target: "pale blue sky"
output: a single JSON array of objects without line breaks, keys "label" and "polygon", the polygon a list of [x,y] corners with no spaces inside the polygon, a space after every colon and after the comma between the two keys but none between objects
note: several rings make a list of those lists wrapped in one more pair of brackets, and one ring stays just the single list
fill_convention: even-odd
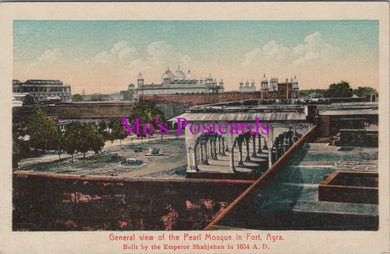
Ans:
[{"label": "pale blue sky", "polygon": [[302,88],[319,87],[325,88],[332,82],[336,82],[341,79],[350,81],[353,86],[368,85],[378,87],[378,21],[364,20],[334,21],[44,21],[16,20],[14,24],[14,78],[23,80],[30,78],[54,78],[61,79],[75,87],[73,91],[82,90],[82,85],[90,92],[112,92],[122,90],[130,83],[134,83],[138,72],[143,72],[146,81],[158,83],[161,75],[168,65],[174,71],[179,63],[184,70],[191,69],[195,76],[202,77],[210,72],[218,78],[224,78],[228,90],[236,90],[240,79],[260,80],[263,72],[268,76],[276,76],[282,79],[296,74]]}]

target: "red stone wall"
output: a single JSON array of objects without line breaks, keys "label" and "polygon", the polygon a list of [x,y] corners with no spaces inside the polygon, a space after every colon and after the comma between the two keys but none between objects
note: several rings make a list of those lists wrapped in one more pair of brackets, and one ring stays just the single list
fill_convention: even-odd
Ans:
[{"label": "red stone wall", "polygon": [[160,102],[181,103],[185,103],[193,106],[198,105],[216,103],[241,100],[260,99],[261,97],[261,91],[250,93],[230,92],[214,94],[186,94],[180,95],[182,94],[174,95],[141,95],[139,100],[143,102]]}]

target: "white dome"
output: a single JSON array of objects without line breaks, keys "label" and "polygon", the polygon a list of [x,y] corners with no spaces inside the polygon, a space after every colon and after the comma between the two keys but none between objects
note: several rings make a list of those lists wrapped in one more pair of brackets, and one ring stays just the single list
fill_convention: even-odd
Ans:
[{"label": "white dome", "polygon": [[169,67],[165,72],[162,77],[162,82],[164,82],[164,79],[169,79],[169,81],[175,80],[174,79],[174,75],[169,69]]},{"label": "white dome", "polygon": [[265,73],[262,80],[262,82],[267,82],[268,84],[268,81],[265,75]]},{"label": "white dome", "polygon": [[298,79],[297,81],[295,74],[294,76],[293,83],[298,83]]},{"label": "white dome", "polygon": [[192,74],[190,70],[188,70],[188,71],[185,78],[187,80],[195,80],[195,78],[193,74]]},{"label": "white dome", "polygon": [[179,81],[187,79],[186,78],[186,76],[182,71],[178,70],[177,69],[176,76]]}]

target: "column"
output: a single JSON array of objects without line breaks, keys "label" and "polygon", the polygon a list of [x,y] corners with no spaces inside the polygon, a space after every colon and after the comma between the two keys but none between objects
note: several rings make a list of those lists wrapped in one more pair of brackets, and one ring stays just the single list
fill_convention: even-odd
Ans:
[{"label": "column", "polygon": [[242,137],[241,135],[238,139],[238,143],[239,155],[239,159],[240,157],[238,164],[238,166],[244,166],[242,158],[243,157],[242,154]]},{"label": "column", "polygon": [[237,173],[236,172],[234,164],[234,150],[236,143],[235,141],[230,152],[230,159],[229,163],[230,161],[230,166],[233,172],[233,173]]},{"label": "column", "polygon": [[247,162],[250,161],[250,154],[249,156],[250,150],[249,142],[250,140],[250,136],[248,135],[245,136],[246,146],[246,157],[245,161]]},{"label": "column", "polygon": [[213,152],[214,158],[212,159],[217,160],[218,160],[217,153],[217,149],[216,148],[217,144],[216,140],[217,141],[215,137],[213,140],[212,138],[213,148]]},{"label": "column", "polygon": [[208,150],[207,152],[208,148],[207,150],[207,144],[209,142],[206,142],[206,144],[204,146],[205,150],[204,148],[205,152],[205,158],[204,163],[205,165],[209,165],[208,160]]},{"label": "column", "polygon": [[203,146],[204,145],[200,144],[201,162],[203,165],[205,163],[204,156]]},{"label": "column", "polygon": [[197,152],[196,145],[193,151],[193,155],[194,169],[195,171],[199,171],[199,169],[197,163]]},{"label": "column", "polygon": [[258,149],[257,153],[261,154],[262,153],[261,144],[261,138],[262,138],[261,134],[258,134],[258,140],[259,142]]},{"label": "column", "polygon": [[225,139],[221,137],[222,143],[222,154],[220,155],[225,156],[226,156],[225,151]]},{"label": "column", "polygon": [[221,155],[222,155],[221,142],[222,137],[218,137],[218,154]]},{"label": "column", "polygon": [[273,143],[272,145],[273,141],[273,127],[274,126],[270,125],[270,132],[268,136],[268,154],[269,152],[268,156],[269,168],[271,167],[273,163],[272,160],[272,149]]},{"label": "column", "polygon": [[256,158],[257,157],[256,152],[256,135],[252,135],[253,142],[252,146],[253,144],[253,148],[252,151],[253,149],[252,156],[252,157]]},{"label": "column", "polygon": [[188,156],[188,161],[187,172],[197,172],[198,170],[196,163],[195,148],[189,146],[187,154]]}]

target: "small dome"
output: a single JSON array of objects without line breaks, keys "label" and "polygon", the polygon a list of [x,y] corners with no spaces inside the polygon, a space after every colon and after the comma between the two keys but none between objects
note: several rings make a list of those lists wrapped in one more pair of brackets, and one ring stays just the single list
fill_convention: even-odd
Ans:
[{"label": "small dome", "polygon": [[169,66],[163,75],[162,77],[162,81],[163,83],[165,79],[169,79],[169,82],[174,80],[174,74],[169,70]]},{"label": "small dome", "polygon": [[139,80],[143,80],[144,79],[142,73],[140,72],[137,79]]},{"label": "small dome", "polygon": [[131,83],[128,87],[128,89],[134,89],[135,87],[135,85]]},{"label": "small dome", "polygon": [[268,82],[267,77],[266,79],[265,73],[262,80],[262,82]]},{"label": "small dome", "polygon": [[296,75],[294,75],[294,78],[292,82],[294,83],[298,83],[298,80],[296,79]]},{"label": "small dome", "polygon": [[195,78],[193,74],[192,74],[190,70],[189,69],[185,77],[186,80],[195,80]]}]

